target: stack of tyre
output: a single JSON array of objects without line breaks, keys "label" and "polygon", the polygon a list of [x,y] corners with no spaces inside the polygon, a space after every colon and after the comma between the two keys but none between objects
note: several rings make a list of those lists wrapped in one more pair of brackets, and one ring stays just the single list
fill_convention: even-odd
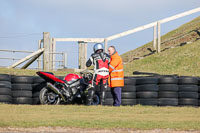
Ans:
[{"label": "stack of tyre", "polygon": [[46,85],[46,81],[45,83],[44,79],[40,78],[42,77],[36,76],[33,78],[33,82],[32,89],[33,87],[32,94],[32,98],[33,96],[32,101],[33,105],[37,105],[40,104],[40,100],[39,97],[41,89],[45,87]]},{"label": "stack of tyre", "polygon": [[124,80],[124,87],[122,88],[121,99],[121,105],[125,105],[123,106],[129,105],[131,106],[136,105],[136,85],[135,87],[136,83],[136,79],[133,77],[125,77]]},{"label": "stack of tyre", "polygon": [[11,80],[10,75],[4,74],[0,74],[0,103],[12,103],[12,97],[11,84]]},{"label": "stack of tyre", "polygon": [[[105,100],[104,105],[108,106],[112,106],[114,101],[113,100],[112,93],[111,92],[111,88],[108,87],[107,91],[106,89],[106,96]],[[100,88],[99,91],[100,93]]]},{"label": "stack of tyre", "polygon": [[136,79],[136,90],[137,104],[145,105],[149,105],[156,106],[158,103],[158,78],[154,77],[141,77]]},{"label": "stack of tyre", "polygon": [[179,84],[179,105],[182,106],[198,106],[198,96],[199,98],[198,89],[198,79],[195,77],[180,77],[178,82]]},{"label": "stack of tyre", "polygon": [[[130,105],[128,106],[136,105],[136,88],[135,83],[136,85],[136,79],[133,77],[125,77],[124,80],[124,87],[122,88],[121,97],[121,105],[125,105],[123,106]],[[112,106],[113,104],[113,97],[111,91],[111,90],[109,87],[106,92],[106,98],[104,106],[105,105]]]},{"label": "stack of tyre", "polygon": [[12,76],[12,80],[11,78],[12,84],[12,98],[13,104],[32,104],[32,89],[33,77],[31,76]]},{"label": "stack of tyre", "polygon": [[159,86],[159,90],[158,97],[159,97],[158,101],[158,105],[161,106],[177,106],[178,104],[178,78],[173,76],[162,76],[164,77],[159,77],[158,82]]},{"label": "stack of tyre", "polygon": [[198,90],[199,98],[198,103],[200,107],[200,77],[198,77]]}]

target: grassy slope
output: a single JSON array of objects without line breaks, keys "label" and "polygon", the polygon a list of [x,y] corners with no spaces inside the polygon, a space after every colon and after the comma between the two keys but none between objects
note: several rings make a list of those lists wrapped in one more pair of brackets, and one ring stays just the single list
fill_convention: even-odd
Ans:
[{"label": "grassy slope", "polygon": [[196,41],[195,43],[185,45],[185,46],[175,48],[165,51],[161,53],[150,56],[140,60],[137,60],[126,65],[125,68],[125,72],[128,73],[132,72],[133,71],[137,71],[154,72],[162,74],[176,74],[188,76],[200,76],[200,41]]},{"label": "grassy slope", "polygon": [[188,107],[152,107],[148,106],[120,107],[113,107],[91,106],[74,106],[68,105],[42,106],[15,105],[8,105],[0,104],[0,127],[30,127],[49,126],[56,127],[54,126],[67,127],[71,127],[94,128],[123,128],[146,129],[153,129],[157,128],[162,129],[175,129],[184,130],[193,129],[200,130],[199,122],[200,124],[200,111],[198,108]]},{"label": "grassy slope", "polygon": [[[171,46],[175,46],[180,45],[180,44],[185,42],[197,40],[195,39],[199,37],[199,35],[193,30],[199,30],[200,28],[200,17],[198,17],[193,20],[185,24],[170,32],[162,36],[161,39],[162,40],[161,49],[167,48]],[[148,43],[136,49],[132,50],[129,51],[121,55],[123,59],[125,62],[130,61],[135,57],[140,57],[150,53],[147,49],[148,48],[154,49],[153,48],[153,43],[151,42]]]},{"label": "grassy slope", "polygon": [[[166,51],[162,52],[159,54],[148,56],[143,59],[131,61],[132,58],[137,56],[142,56],[149,53],[149,51],[145,49],[148,47],[152,47],[152,42],[148,43],[143,46],[136,49],[128,52],[122,55],[123,60],[128,64],[124,64],[125,70],[125,75],[131,75],[133,71],[137,71],[154,72],[162,74],[175,74],[193,76],[200,76],[200,58],[199,60],[200,54],[199,49],[200,43],[200,41],[196,40],[199,36],[196,32],[192,31],[196,29],[200,30],[200,16],[192,21],[183,25],[180,27],[168,33],[162,37],[163,42],[161,46],[162,48],[163,49],[171,46],[175,46],[180,45],[180,43],[191,41],[193,42],[192,44],[188,44],[184,46],[166,50]],[[129,63],[126,62],[127,60]]]}]

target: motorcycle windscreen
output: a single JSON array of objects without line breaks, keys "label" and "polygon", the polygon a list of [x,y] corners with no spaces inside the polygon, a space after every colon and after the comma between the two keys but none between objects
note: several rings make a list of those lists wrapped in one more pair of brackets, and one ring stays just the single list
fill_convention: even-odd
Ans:
[{"label": "motorcycle windscreen", "polygon": [[66,83],[64,81],[56,77],[52,74],[48,72],[44,72],[41,71],[37,72],[38,75],[44,79],[49,82],[55,82]]}]

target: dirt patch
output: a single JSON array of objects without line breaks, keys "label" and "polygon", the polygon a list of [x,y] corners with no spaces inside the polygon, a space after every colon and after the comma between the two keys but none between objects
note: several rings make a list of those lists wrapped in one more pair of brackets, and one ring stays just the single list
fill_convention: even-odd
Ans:
[{"label": "dirt patch", "polygon": [[112,129],[96,129],[80,128],[58,127],[47,127],[29,128],[15,128],[7,127],[5,128],[0,128],[0,133],[200,133],[200,129],[199,131],[195,130],[190,130],[184,131],[168,129],[160,129],[148,130],[144,130],[126,129],[122,129],[118,128]]}]

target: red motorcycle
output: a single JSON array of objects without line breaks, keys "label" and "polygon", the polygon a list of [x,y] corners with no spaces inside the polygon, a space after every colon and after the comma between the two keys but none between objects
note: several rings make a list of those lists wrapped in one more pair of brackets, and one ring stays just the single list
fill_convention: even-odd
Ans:
[{"label": "red motorcycle", "polygon": [[[63,80],[58,78],[51,73],[49,72],[45,72],[41,71],[37,72],[38,75],[43,78],[47,82],[46,87],[43,88],[40,92],[40,100],[41,104],[88,104],[88,96],[90,92],[92,78],[93,76],[93,74],[87,70],[80,73],[82,75],[74,74],[69,74],[65,76]],[[92,104],[94,105],[98,105],[100,100],[99,99],[98,93],[96,93],[93,98],[93,100]]]}]

